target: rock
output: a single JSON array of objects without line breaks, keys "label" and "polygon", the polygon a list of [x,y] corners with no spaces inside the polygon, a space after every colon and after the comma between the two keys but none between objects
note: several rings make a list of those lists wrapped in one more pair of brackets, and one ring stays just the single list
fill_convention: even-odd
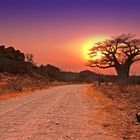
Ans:
[{"label": "rock", "polygon": [[5,46],[0,46],[0,72],[15,73],[27,73],[27,63],[25,61],[25,56],[23,52],[22,54],[19,50],[15,50],[14,47],[11,47],[5,48]]},{"label": "rock", "polygon": [[55,122],[55,125],[59,125],[59,123],[57,122]]},{"label": "rock", "polygon": [[140,122],[140,112],[136,114],[137,121]]},{"label": "rock", "polygon": [[17,61],[21,61],[24,62],[25,61],[25,57],[24,53],[22,53],[18,50],[16,50],[15,55]]}]

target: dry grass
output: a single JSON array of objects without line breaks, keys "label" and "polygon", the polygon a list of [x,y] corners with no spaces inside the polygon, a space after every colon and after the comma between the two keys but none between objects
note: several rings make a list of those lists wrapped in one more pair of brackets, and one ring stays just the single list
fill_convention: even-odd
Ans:
[{"label": "dry grass", "polygon": [[6,100],[14,97],[26,95],[32,93],[34,91],[38,90],[45,89],[56,86],[61,85],[65,85],[69,83],[63,82],[58,82],[56,81],[52,82],[48,82],[47,79],[40,78],[36,77],[30,77],[27,75],[16,75],[4,74],[0,74],[0,100]]},{"label": "dry grass", "polygon": [[11,92],[13,93],[8,93],[8,92],[5,94],[0,95],[0,100],[8,100],[8,99],[20,96],[22,96],[26,95],[30,93],[30,91],[26,92],[28,91],[24,92],[16,93]]},{"label": "dry grass", "polygon": [[16,75],[4,74],[0,74],[0,100],[4,100],[15,97],[20,96],[22,96],[30,93],[35,90],[42,89],[50,87],[49,86],[47,82],[47,81],[37,78],[30,77],[26,75]]},{"label": "dry grass", "polygon": [[136,113],[140,112],[140,85],[131,85],[125,86],[127,85],[122,85],[121,87],[116,84],[112,84],[110,85],[103,85],[99,88],[97,89],[100,90],[112,103],[112,105],[110,106],[106,106],[103,111],[107,112],[108,113],[108,117],[106,119],[106,123],[105,128],[112,133],[117,134],[120,138],[121,136],[124,140],[126,139],[135,140],[139,140],[140,138],[140,123],[137,122],[136,117]]},{"label": "dry grass", "polygon": [[[113,125],[112,121],[110,117],[113,110],[114,109],[113,104],[111,99],[109,98],[104,94],[100,91],[100,88],[97,83],[92,86],[94,87],[89,86],[87,89],[86,95],[90,97],[91,99],[92,97],[94,102],[98,101],[97,102],[97,104],[93,111],[91,111],[91,116],[92,120],[97,120],[94,123],[95,127],[96,125],[96,124],[101,126],[101,127],[105,132],[105,133],[113,136],[117,138],[118,136],[118,139],[122,138],[122,136],[117,134],[116,132],[112,133],[114,132],[110,131],[107,129],[105,128],[109,128],[108,127],[112,129]],[[94,108],[94,103],[93,106]]]}]

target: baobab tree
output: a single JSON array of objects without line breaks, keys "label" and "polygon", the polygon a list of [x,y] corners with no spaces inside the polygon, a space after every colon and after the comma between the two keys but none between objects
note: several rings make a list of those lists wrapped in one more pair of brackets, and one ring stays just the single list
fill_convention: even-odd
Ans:
[{"label": "baobab tree", "polygon": [[89,52],[90,59],[88,62],[88,66],[93,67],[104,68],[115,68],[116,71],[119,79],[125,81],[129,79],[130,68],[133,63],[140,60],[140,39],[135,39],[135,35],[129,34],[122,34],[122,35],[114,37],[112,37],[109,39],[102,42],[96,43],[90,50],[90,54]]}]

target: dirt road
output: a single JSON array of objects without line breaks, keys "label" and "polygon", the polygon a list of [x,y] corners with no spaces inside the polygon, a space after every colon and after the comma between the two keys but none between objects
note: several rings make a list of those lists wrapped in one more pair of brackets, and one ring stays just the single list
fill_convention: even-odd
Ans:
[{"label": "dirt road", "polygon": [[97,100],[86,95],[86,89],[87,85],[67,85],[65,86],[61,86],[42,91],[25,96],[15,98],[5,101],[0,101],[0,140],[121,140],[114,137],[109,134],[102,128],[100,124],[96,123],[97,117],[92,119],[91,114],[98,109],[99,105]]}]

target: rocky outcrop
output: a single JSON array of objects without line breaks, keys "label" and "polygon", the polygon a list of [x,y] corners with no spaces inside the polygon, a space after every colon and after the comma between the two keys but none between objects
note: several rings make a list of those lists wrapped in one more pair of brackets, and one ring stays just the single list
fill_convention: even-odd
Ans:
[{"label": "rocky outcrop", "polygon": [[5,46],[0,46],[0,72],[16,73],[26,73],[27,71],[27,63],[25,61],[25,57],[24,53],[21,53],[20,50],[16,50],[12,47],[5,48]]},{"label": "rocky outcrop", "polygon": [[0,57],[2,57],[11,59],[22,62],[25,62],[25,57],[24,53],[21,53],[20,50],[16,50],[12,47],[5,48],[5,46],[0,46]]}]

